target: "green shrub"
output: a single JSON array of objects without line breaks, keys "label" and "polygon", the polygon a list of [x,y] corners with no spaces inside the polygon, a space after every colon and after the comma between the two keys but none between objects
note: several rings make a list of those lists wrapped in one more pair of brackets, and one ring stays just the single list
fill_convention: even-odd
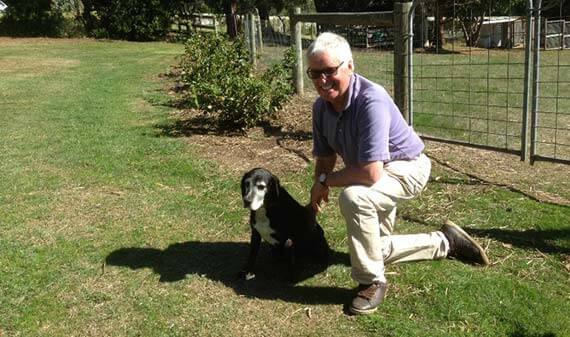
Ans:
[{"label": "green shrub", "polygon": [[182,62],[182,79],[188,88],[187,95],[187,101],[191,106],[201,109],[215,118],[219,128],[227,130],[242,130],[252,127],[261,121],[270,117],[286,100],[293,92],[292,80],[293,54],[291,50],[287,52],[282,62],[274,66],[259,76],[255,75],[249,59],[249,54],[242,40],[229,40],[225,37],[209,35],[194,35],[187,41],[185,55]]},{"label": "green shrub", "polygon": [[158,40],[164,38],[169,29],[174,0],[92,0],[84,2],[85,7],[83,17],[90,34],[96,37],[123,39],[137,41],[143,41]]},{"label": "green shrub", "polygon": [[24,1],[18,0],[3,0],[8,7],[5,11],[3,16],[0,21],[0,34],[12,36],[39,36],[58,37],[63,35],[63,31],[65,27],[65,20],[61,11],[56,8],[52,8],[51,0],[28,0]]},{"label": "green shrub", "polygon": [[295,64],[295,51],[292,47],[285,50],[281,63],[275,65],[269,69],[263,74],[262,79],[270,85],[272,92],[272,100],[271,105],[275,107],[280,107],[294,92],[293,68]]}]

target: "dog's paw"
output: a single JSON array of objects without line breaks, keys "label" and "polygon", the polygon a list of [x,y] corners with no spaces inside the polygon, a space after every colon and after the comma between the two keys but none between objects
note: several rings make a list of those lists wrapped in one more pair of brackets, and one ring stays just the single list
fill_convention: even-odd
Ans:
[{"label": "dog's paw", "polygon": [[284,244],[284,247],[287,248],[292,248],[294,244],[293,240],[289,239],[287,239]]},{"label": "dog's paw", "polygon": [[243,270],[238,273],[238,277],[242,280],[247,281],[251,280],[255,278],[255,274],[254,273]]}]

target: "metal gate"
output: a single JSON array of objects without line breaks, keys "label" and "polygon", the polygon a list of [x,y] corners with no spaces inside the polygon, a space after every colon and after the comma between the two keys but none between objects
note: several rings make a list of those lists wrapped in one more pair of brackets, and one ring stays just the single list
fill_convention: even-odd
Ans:
[{"label": "metal gate", "polygon": [[[434,2],[417,2],[415,7],[414,34],[415,53],[410,70],[412,74],[410,116],[414,126],[425,138],[446,141],[513,153],[528,161],[542,160],[570,163],[570,50],[564,48],[566,35],[566,23],[560,23],[563,12],[563,2],[559,0],[544,2],[540,0],[527,0],[526,13],[504,13],[505,9],[492,8],[490,1],[487,8],[466,7],[463,2],[434,6]],[[552,49],[555,27],[551,24],[553,18],[560,28],[558,49]],[[478,30],[469,31],[468,23],[479,23]]]},{"label": "metal gate", "polygon": [[[530,160],[549,160],[570,163],[570,50],[565,49],[565,21],[560,19],[563,13],[563,1],[552,1],[530,0],[528,5],[534,21],[533,44],[533,75],[530,135]],[[553,8],[559,14],[556,26],[549,23],[549,19],[541,14],[545,12],[552,12]],[[557,38],[559,43],[553,43]],[[540,40],[544,35],[544,41]]]}]

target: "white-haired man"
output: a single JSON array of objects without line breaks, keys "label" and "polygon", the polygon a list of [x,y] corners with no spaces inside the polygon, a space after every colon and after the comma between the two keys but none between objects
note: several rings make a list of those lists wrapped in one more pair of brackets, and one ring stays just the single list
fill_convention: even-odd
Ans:
[{"label": "white-haired man", "polygon": [[[384,273],[385,263],[438,259],[452,257],[470,263],[486,265],[489,261],[484,251],[464,230],[449,221],[438,231],[424,234],[402,235],[392,235],[395,223],[397,204],[418,195],[425,187],[429,178],[431,167],[430,159],[423,153],[424,145],[421,139],[405,121],[398,108],[384,88],[355,73],[355,68],[349,43],[342,37],[332,33],[322,33],[309,47],[307,53],[308,68],[307,72],[319,96],[313,106],[313,154],[315,158],[314,183],[311,190],[311,204],[316,211],[320,211],[322,202],[328,202],[329,187],[343,187],[339,197],[340,210],[346,222],[352,278],[359,283],[357,294],[348,307],[353,314],[367,314],[375,311],[383,300],[388,286]],[[344,161],[344,168],[334,171],[338,155]]]}]

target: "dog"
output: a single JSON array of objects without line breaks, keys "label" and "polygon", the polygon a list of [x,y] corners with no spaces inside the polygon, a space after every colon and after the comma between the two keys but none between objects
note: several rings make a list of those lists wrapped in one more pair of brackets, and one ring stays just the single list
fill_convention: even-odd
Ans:
[{"label": "dog", "polygon": [[256,168],[244,174],[241,180],[241,191],[244,208],[250,209],[250,224],[251,230],[250,251],[245,266],[239,273],[240,279],[249,280],[255,278],[254,266],[260,247],[262,239],[272,246],[272,250],[282,253],[288,261],[289,279],[295,279],[300,271],[300,265],[308,259],[319,264],[326,264],[329,257],[329,247],[322,228],[317,222],[315,212],[310,205],[302,206],[281,186],[278,178],[264,168]]}]

